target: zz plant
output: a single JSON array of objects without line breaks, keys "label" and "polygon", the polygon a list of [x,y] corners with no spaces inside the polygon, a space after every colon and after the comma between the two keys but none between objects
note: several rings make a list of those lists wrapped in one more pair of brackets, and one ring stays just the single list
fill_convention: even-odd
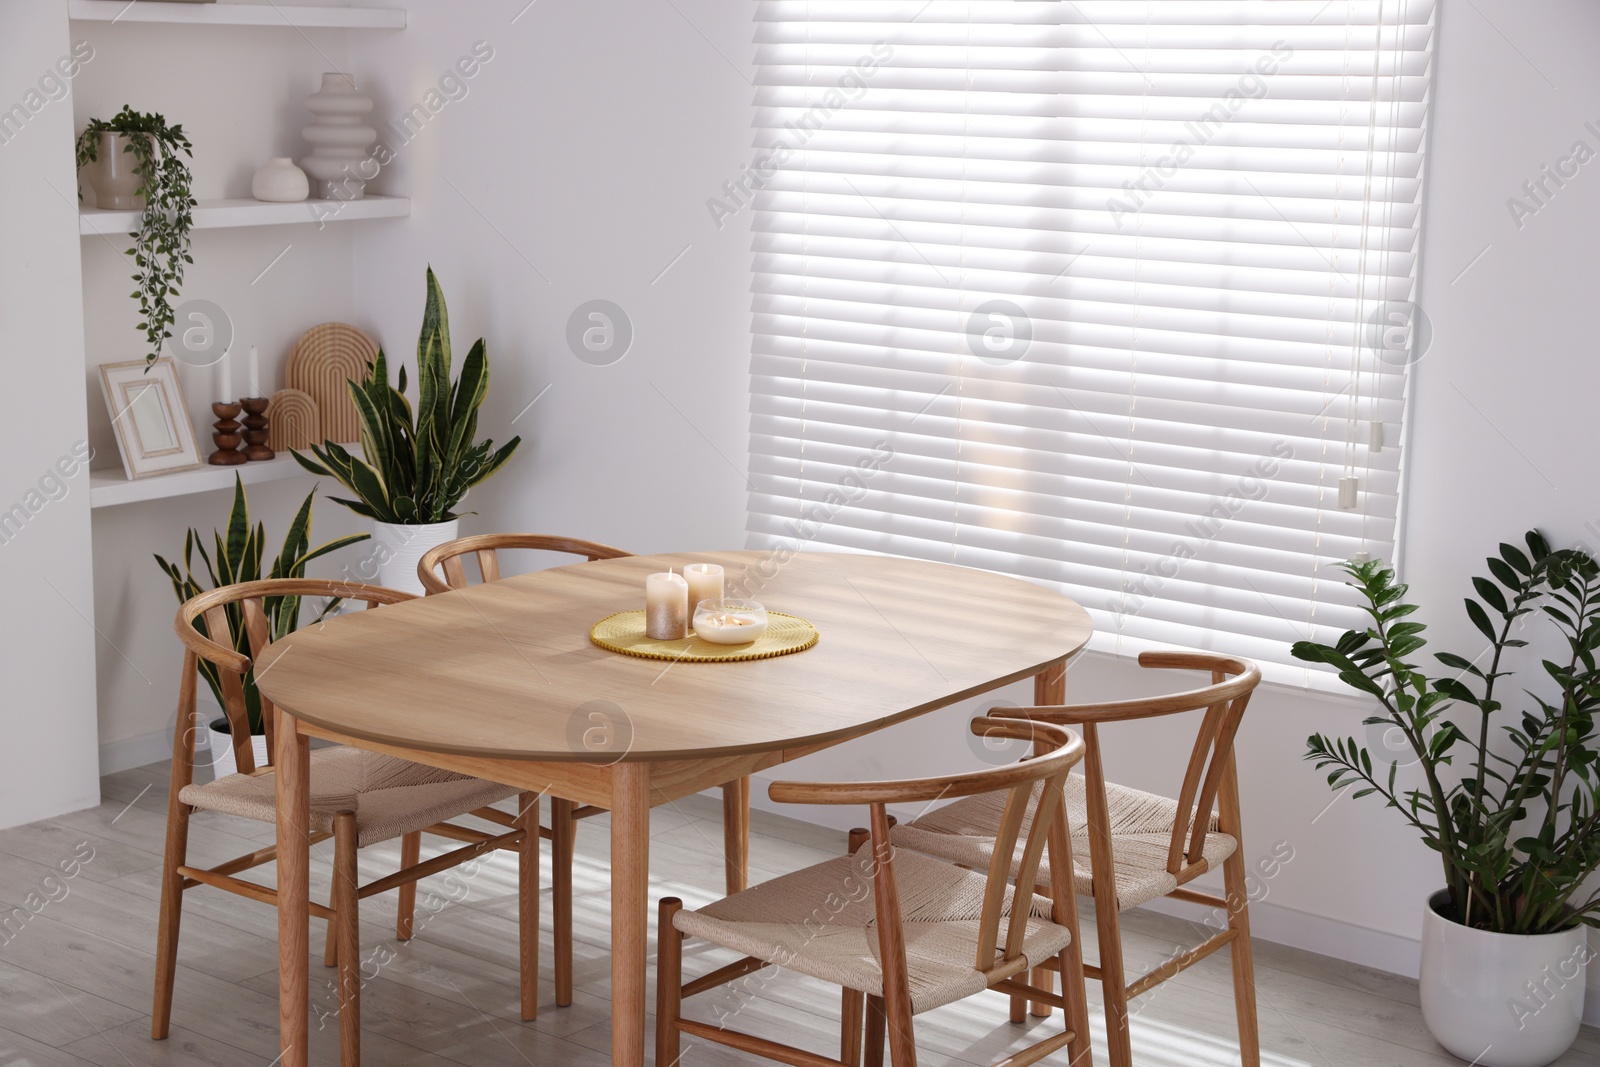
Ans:
[{"label": "zz plant", "polygon": [[[181,569],[158,554],[154,559],[169,578],[180,604],[209,589],[266,578],[302,578],[309,562],[345,546],[366,540],[369,534],[346,535],[311,549],[309,542],[314,490],[306,496],[294,517],[280,549],[266,573],[262,573],[266,536],[264,524],[251,525],[247,500],[241,478],[236,474],[235,492],[226,531],[213,531],[213,551],[209,555],[199,532],[191,527],[185,540]],[[274,642],[298,629],[302,599],[297,596],[264,597],[262,604]],[[260,698],[252,669],[242,681],[251,732],[260,733],[263,727]],[[233,637],[231,644],[239,653],[250,654],[239,603],[225,607]],[[219,706],[225,706],[216,666],[202,659],[199,667]],[[320,610],[313,621],[319,621],[337,608],[341,600],[334,598]],[[194,627],[209,638],[203,617],[195,619]],[[205,569],[198,575],[193,565],[196,552]]]},{"label": "zz plant", "polygon": [[76,141],[76,159],[78,168],[97,160],[102,133],[120,134],[126,138],[125,151],[134,155],[140,183],[137,193],[145,198],[139,229],[132,235],[135,245],[126,252],[134,259],[136,289],[131,295],[138,300],[142,320],[138,326],[148,342],[147,364],[158,358],[164,341],[170,337],[174,316],[171,300],[179,294],[186,264],[194,262],[189,252],[193,210],[197,203],[191,193],[191,172],[184,158],[192,156],[192,146],[179,124],[169,125],[159,113],[139,113],[127,105],[110,120],[91,119]]},{"label": "zz plant", "polygon": [[[1324,770],[1333,789],[1354,788],[1354,797],[1377,794],[1404,817],[1440,856],[1456,922],[1492,932],[1527,935],[1557,932],[1580,923],[1600,927],[1600,892],[1583,885],[1600,866],[1600,789],[1595,714],[1600,704],[1600,565],[1583,550],[1552,550],[1540,533],[1529,532],[1525,549],[1505,543],[1487,561],[1488,575],[1472,579],[1476,596],[1465,599],[1466,616],[1487,644],[1473,656],[1437,651],[1438,674],[1419,665],[1425,625],[1410,618],[1417,610],[1393,571],[1378,561],[1347,563],[1348,583],[1360,591],[1372,625],[1344,633],[1335,645],[1297,642],[1292,653],[1302,660],[1332,665],[1346,684],[1376,700],[1382,711],[1364,722],[1400,731],[1416,758],[1420,782],[1401,784],[1398,763],[1384,769],[1355,738],[1309,737],[1306,758]],[[1542,686],[1511,690],[1512,661],[1534,636],[1558,651],[1541,660]]]},{"label": "zz plant", "polygon": [[445,522],[458,517],[454,510],[471,487],[482,482],[504,465],[521,441],[517,436],[497,451],[490,440],[475,442],[478,410],[489,389],[489,369],[482,337],[470,349],[457,380],[451,381],[451,348],[445,299],[431,267],[427,271],[427,301],[417,350],[418,406],[414,417],[406,395],[406,371],[401,365],[397,387],[389,384],[385,353],[381,349],[364,380],[348,382],[359,415],[362,458],[333,442],[311,447],[315,460],[295,451],[296,460],[310,472],[335,478],[358,499],[333,498],[362,515],[387,524],[412,525]]}]

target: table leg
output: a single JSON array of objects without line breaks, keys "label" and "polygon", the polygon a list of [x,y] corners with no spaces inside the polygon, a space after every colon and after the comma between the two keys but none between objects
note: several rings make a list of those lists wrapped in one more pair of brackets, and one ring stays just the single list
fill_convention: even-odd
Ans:
[{"label": "table leg", "polygon": [[280,1000],[279,1004],[281,1057],[281,1067],[308,1067],[309,848],[309,738],[299,734],[296,720],[279,708],[275,721],[276,739],[275,774]]},{"label": "table leg", "polygon": [[[1053,665],[1035,676],[1035,706],[1057,706],[1065,703],[1066,693],[1066,664],[1062,662]],[[1032,983],[1036,988],[1053,991],[1055,973],[1045,968],[1035,968],[1030,975]],[[1048,1003],[1035,1001],[1030,1006],[1031,1014],[1036,1017],[1049,1017],[1053,1010]],[[1072,1013],[1068,1012],[1067,1016],[1070,1024]]]},{"label": "table leg", "polygon": [[725,846],[726,890],[728,895],[743,891],[748,885],[748,870],[750,815],[750,793],[751,783],[748,775],[722,785]]},{"label": "table leg", "polygon": [[611,845],[612,899],[611,914],[612,990],[612,1060],[614,1067],[643,1067],[645,1043],[646,979],[648,952],[649,765],[641,762],[621,762],[613,766],[612,785]]}]

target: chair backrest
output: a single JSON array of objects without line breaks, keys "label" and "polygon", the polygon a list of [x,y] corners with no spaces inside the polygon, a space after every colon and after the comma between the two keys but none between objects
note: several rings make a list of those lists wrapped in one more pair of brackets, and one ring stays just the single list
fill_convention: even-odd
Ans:
[{"label": "chair backrest", "polygon": [[[321,597],[364,601],[368,608],[416,599],[414,595],[382,587],[340,580],[299,578],[259,580],[220,587],[198,595],[179,605],[174,626],[186,649],[178,708],[180,733],[173,755],[192,764],[193,742],[181,733],[193,725],[202,660],[214,668],[223,700],[223,711],[229,725],[238,770],[247,774],[256,770],[243,680],[273,639],[266,602],[279,598]],[[265,694],[260,694],[260,710],[268,741],[268,764],[272,764],[275,710]]]},{"label": "chair backrest", "polygon": [[1237,836],[1237,779],[1233,756],[1234,740],[1250,697],[1260,680],[1260,669],[1250,661],[1209,653],[1165,651],[1149,651],[1138,656],[1141,667],[1210,671],[1213,684],[1197,689],[1160,696],[1094,704],[1047,707],[994,709],[992,716],[1082,726],[1087,750],[1085,768],[1092,835],[1109,830],[1102,763],[1097,727],[1101,723],[1142,719],[1204,709],[1203,717],[1177,799],[1177,811],[1169,844],[1167,870],[1182,882],[1198,873],[1214,809],[1221,800],[1220,831]]},{"label": "chair backrest", "polygon": [[[1029,961],[1022,955],[1041,859],[1049,845],[1053,894],[1066,897],[1055,902],[1059,908],[1071,905],[1072,859],[1064,815],[1064,793],[1068,772],[1085,756],[1085,742],[1077,734],[1049,724],[979,717],[970,724],[975,735],[1034,741],[1035,755],[1016,763],[953,776],[866,783],[774,783],[768,788],[771,799],[780,803],[869,804],[881,955],[887,983],[891,963],[897,963],[902,978],[905,972],[904,942],[887,807],[890,803],[927,803],[1004,790],[1006,801],[998,840],[986,876],[975,967],[995,981],[1021,971]],[[1045,783],[1022,845],[1022,861],[1014,873],[1012,859],[1038,784]],[[1009,889],[1012,902],[1008,923],[1001,929]]]},{"label": "chair backrest", "polygon": [[633,554],[608,545],[578,539],[538,534],[486,534],[459,538],[429,550],[418,563],[418,575],[429,595],[467,587],[468,582],[461,558],[470,553],[475,554],[482,582],[492,582],[502,578],[498,555],[499,549],[529,549],[558,552],[583,556],[589,561],[625,557]]}]

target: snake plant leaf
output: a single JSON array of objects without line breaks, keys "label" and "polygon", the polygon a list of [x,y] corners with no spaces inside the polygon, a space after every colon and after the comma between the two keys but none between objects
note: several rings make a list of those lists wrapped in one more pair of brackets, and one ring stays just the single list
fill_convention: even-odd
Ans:
[{"label": "snake plant leaf", "polygon": [[[386,516],[392,515],[392,504],[387,490],[380,475],[365,462],[355,461],[351,468],[351,487],[378,512]],[[381,521],[390,522],[395,520],[387,517]]]},{"label": "snake plant leaf", "polygon": [[347,507],[359,515],[378,521],[383,521],[372,507],[363,501],[353,500],[346,498],[330,497],[327,499]]},{"label": "snake plant leaf", "polygon": [[303,577],[306,565],[318,558],[348,546],[370,540],[370,534],[362,533],[336,538],[305,552],[294,561],[291,567],[284,574],[289,577]]},{"label": "snake plant leaf", "polygon": [[468,482],[469,487],[481,483],[504,466],[520,443],[520,437],[514,437],[506,445],[485,460]]},{"label": "snake plant leaf", "polygon": [[414,522],[418,511],[416,501],[408,496],[399,496],[393,499],[394,511],[399,521],[403,523]]}]

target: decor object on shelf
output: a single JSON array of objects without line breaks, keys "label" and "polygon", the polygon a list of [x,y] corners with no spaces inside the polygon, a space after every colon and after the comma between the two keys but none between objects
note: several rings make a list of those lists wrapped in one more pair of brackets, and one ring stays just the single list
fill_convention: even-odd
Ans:
[{"label": "decor object on shelf", "polygon": [[103,393],[123,463],[124,472],[129,480],[203,467],[173,358],[161,357],[149,364],[142,360],[102,364],[99,369]]},{"label": "decor object on shelf", "polygon": [[268,446],[276,452],[307,448],[323,439],[318,406],[309,394],[298,389],[286,388],[272,395],[267,411],[269,435]]},{"label": "decor object on shelf", "polygon": [[[1375,793],[1397,810],[1442,858],[1445,888],[1426,903],[1420,992],[1424,1019],[1436,1039],[1456,1056],[1490,1067],[1541,1067],[1561,1055],[1577,1037],[1584,1001],[1585,926],[1600,926],[1600,891],[1583,887],[1600,866],[1600,744],[1594,716],[1600,707],[1600,564],[1583,550],[1553,550],[1537,531],[1526,534],[1527,551],[1505,543],[1486,561],[1491,577],[1475,577],[1465,614],[1489,645],[1473,657],[1436,652],[1445,675],[1431,678],[1413,659],[1426,643],[1403,584],[1378,560],[1343,565],[1374,623],[1368,630],[1347,632],[1332,646],[1300,641],[1292,650],[1298,659],[1335,666],[1345,684],[1377,700],[1382,711],[1364,722],[1400,734],[1415,757],[1414,788],[1397,786],[1398,760],[1385,771],[1357,740],[1311,735],[1306,758],[1325,770],[1334,790],[1355,787],[1357,797]],[[1536,623],[1560,654],[1542,661],[1546,689],[1523,688],[1513,711],[1504,703],[1518,649],[1528,645]],[[1492,722],[1499,721],[1506,735],[1492,745]],[[1468,715],[1466,730],[1449,715],[1453,710]],[[1464,754],[1468,761],[1459,773],[1453,761]]]},{"label": "decor object on shelf", "polygon": [[236,465],[246,463],[249,459],[241,449],[243,438],[240,432],[241,424],[238,419],[243,409],[240,403],[213,402],[210,409],[217,418],[213,425],[212,437],[216,450],[208,456],[207,462],[212,465]]},{"label": "decor object on shelf", "polygon": [[375,174],[368,148],[377,140],[377,130],[361,121],[374,105],[372,99],[359,92],[351,76],[343,73],[324,73],[319,91],[305,98],[305,107],[316,116],[316,121],[303,129],[303,136],[313,146],[311,154],[301,161],[301,166],[317,183],[317,194],[321,199],[340,200],[361,199],[367,179]]},{"label": "decor object on shelf", "polygon": [[[337,549],[368,539],[367,533],[340,537],[312,549],[309,544],[315,489],[308,493],[294,517],[277,556],[266,575],[261,570],[266,542],[264,523],[251,524],[243,481],[236,475],[233,500],[225,532],[213,531],[214,549],[209,555],[197,530],[192,528],[186,534],[181,569],[158,554],[154,559],[170,579],[180,604],[210,589],[265,578],[303,578],[308,563]],[[272,640],[278,640],[299,628],[301,597],[263,597],[262,607]],[[252,736],[263,733],[260,697],[252,670],[242,677],[244,696]],[[236,651],[249,655],[246,627],[241,624],[242,604],[235,603],[225,606]],[[202,659],[198,665],[220,708],[226,706],[221,687],[223,683],[213,665]],[[312,621],[319,621],[336,611],[341,601],[334,599],[317,612]],[[228,736],[227,719],[211,721],[210,728]],[[200,575],[192,568],[196,552],[205,568]],[[209,636],[203,619],[197,619],[194,628]]]},{"label": "decor object on shelf", "polygon": [[252,180],[251,192],[255,199],[267,202],[299,202],[308,198],[310,191],[309,178],[289,157],[273,157],[255,171]]},{"label": "decor object on shelf", "polygon": [[312,397],[320,418],[320,428],[307,444],[325,439],[345,443],[357,441],[360,431],[360,421],[348,382],[363,378],[378,355],[378,345],[358,327],[343,323],[331,322],[314,326],[297,340],[285,364],[285,383],[288,388],[302,391]]},{"label": "decor object on shelf", "polygon": [[240,405],[246,414],[243,419],[245,445],[242,451],[248,461],[262,461],[274,459],[275,451],[268,445],[269,429],[269,421],[266,414],[271,400],[265,397],[249,397],[240,399]]},{"label": "decor object on shelf", "polygon": [[[91,119],[76,142],[77,165],[96,194],[98,208],[142,209],[139,228],[133,235],[135,245],[126,252],[135,262],[136,293],[142,317],[139,327],[149,346],[147,361],[156,361],[165,340],[170,337],[174,314],[170,301],[177,296],[183,281],[185,265],[193,261],[189,253],[193,208],[197,205],[190,188],[192,175],[184,157],[192,157],[192,146],[179,124],[169,126],[161,114],[140,113],[126,106],[110,120]],[[123,174],[127,156],[131,156],[138,183],[131,200],[115,177]],[[106,199],[101,199],[101,177],[105,177]]]},{"label": "decor object on shelf", "polygon": [[456,508],[469,489],[485,480],[507,462],[521,440],[516,436],[496,452],[490,439],[475,444],[478,411],[490,384],[485,342],[479,337],[468,353],[457,381],[451,382],[451,348],[445,298],[430,266],[426,275],[427,299],[417,352],[419,401],[415,417],[405,395],[406,377],[403,364],[398,372],[398,388],[389,384],[385,354],[381,347],[364,380],[348,382],[348,392],[359,410],[362,459],[332,440],[311,447],[315,460],[295,449],[296,460],[312,473],[336,478],[358,498],[338,500],[376,523],[375,538],[395,554],[388,560],[380,553],[379,584],[408,591],[424,591],[415,569],[422,553],[457,537]]}]

